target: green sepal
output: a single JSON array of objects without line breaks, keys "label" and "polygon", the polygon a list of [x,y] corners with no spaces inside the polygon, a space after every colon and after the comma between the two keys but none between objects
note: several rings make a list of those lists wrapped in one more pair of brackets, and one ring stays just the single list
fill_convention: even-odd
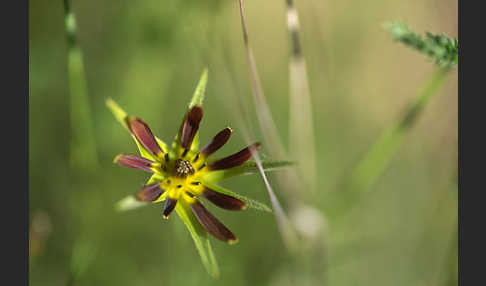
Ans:
[{"label": "green sepal", "polygon": [[154,183],[163,181],[165,178],[164,176],[160,174],[154,173],[145,184],[146,185],[152,184]]},{"label": "green sepal", "polygon": [[115,117],[121,124],[124,127],[128,130],[129,130],[127,119],[128,119],[128,115],[113,99],[109,98],[107,98],[105,103],[106,103],[107,106],[111,111]]},{"label": "green sepal", "polygon": [[[188,110],[197,105],[203,106],[202,105],[204,99],[207,82],[207,78],[208,70],[209,69],[205,68],[196,87],[195,91],[188,105]],[[171,151],[170,153],[171,157],[175,157],[180,154],[175,154],[180,145],[180,139],[185,118],[185,116],[183,121],[176,136],[175,137],[171,147]],[[191,145],[190,150],[194,152],[198,150],[199,142],[199,130],[195,136]]]},{"label": "green sepal", "polygon": [[177,213],[182,220],[189,231],[194,242],[197,250],[200,256],[202,262],[204,266],[210,275],[215,278],[219,278],[219,268],[217,263],[209,241],[208,235],[204,228],[202,227],[190,208],[182,199],[177,204],[175,209]]},{"label": "green sepal", "polygon": [[[128,125],[128,121],[129,117],[127,113],[113,100],[109,97],[106,101],[107,106],[111,111],[115,117],[122,125],[124,127],[130,132]],[[139,150],[141,156],[145,158],[154,161],[158,160],[154,155],[143,147],[138,141],[135,136],[131,135],[136,144]],[[168,152],[167,144],[155,136],[155,138],[161,148],[164,152]]]},{"label": "green sepal", "polygon": [[140,201],[136,199],[134,195],[130,195],[118,201],[115,205],[115,209],[116,211],[123,212],[135,209],[144,206],[151,204],[149,203]]},{"label": "green sepal", "polygon": [[255,200],[246,197],[237,193],[231,191],[220,186],[207,181],[203,180],[203,185],[209,188],[214,191],[237,198],[245,202],[249,208],[251,208],[262,211],[271,212],[272,212],[272,209],[265,204]]},{"label": "green sepal", "polygon": [[152,161],[157,161],[157,159],[154,155],[141,145],[139,141],[137,140],[135,136],[132,135],[131,137],[133,138],[136,144],[138,149],[141,156]]},{"label": "green sepal", "polygon": [[207,82],[207,78],[208,70],[209,69],[205,68],[201,76],[195,91],[191,100],[188,106],[189,110],[196,105],[202,105],[204,99]]},{"label": "green sepal", "polygon": [[[205,180],[213,182],[217,182],[231,177],[242,175],[246,175],[258,173],[258,167],[255,161],[249,161],[237,167],[225,170],[212,171],[207,173],[204,177]],[[286,161],[262,161],[262,166],[265,171],[272,171],[277,170],[281,168],[288,167],[294,165],[294,162]]]}]

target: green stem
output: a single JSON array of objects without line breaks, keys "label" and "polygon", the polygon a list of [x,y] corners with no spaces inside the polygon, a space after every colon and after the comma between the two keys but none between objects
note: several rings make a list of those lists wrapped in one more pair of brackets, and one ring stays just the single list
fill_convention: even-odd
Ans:
[{"label": "green stem", "polygon": [[96,150],[96,145],[91,117],[92,119],[87,91],[83,59],[82,53],[76,41],[76,21],[75,16],[71,10],[69,0],[64,0],[65,22],[66,36],[68,47],[68,70],[69,80],[70,102],[71,135],[70,154],[70,163],[72,168],[84,168],[90,170],[98,168],[98,162]]},{"label": "green stem", "polygon": [[351,194],[354,200],[365,193],[369,191],[386,168],[396,152],[399,146],[403,143],[404,137],[414,124],[419,116],[427,105],[443,84],[450,69],[448,68],[439,68],[430,78],[418,94],[412,101],[401,118],[383,132],[382,134],[369,150],[362,158],[351,172],[351,176],[346,176],[346,183],[344,187],[345,192]]}]

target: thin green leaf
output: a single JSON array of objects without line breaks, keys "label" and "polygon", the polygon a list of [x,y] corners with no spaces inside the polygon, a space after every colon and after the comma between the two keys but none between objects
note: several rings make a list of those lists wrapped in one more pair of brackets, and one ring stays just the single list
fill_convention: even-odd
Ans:
[{"label": "thin green leaf", "polygon": [[194,242],[197,250],[200,256],[202,262],[209,274],[215,278],[219,277],[219,268],[215,259],[210,243],[207,232],[204,229],[200,224],[197,219],[192,212],[188,205],[180,201],[176,206],[176,211],[179,216],[182,220],[189,231]]},{"label": "thin green leaf", "polygon": [[271,208],[266,205],[265,204],[252,199],[246,197],[237,193],[231,191],[220,186],[204,180],[203,184],[214,191],[231,196],[232,196],[239,199],[243,201],[247,204],[249,208],[253,208],[259,210],[268,212],[272,212]]},{"label": "thin green leaf", "polygon": [[[225,170],[221,170],[217,171],[209,172],[204,178],[209,181],[214,182],[220,181],[232,177],[242,175],[246,175],[258,173],[258,169],[257,164],[253,161],[249,161],[237,167]],[[263,161],[262,164],[264,171],[272,171],[277,170],[281,168],[288,167],[294,165],[294,163],[289,161]]]}]

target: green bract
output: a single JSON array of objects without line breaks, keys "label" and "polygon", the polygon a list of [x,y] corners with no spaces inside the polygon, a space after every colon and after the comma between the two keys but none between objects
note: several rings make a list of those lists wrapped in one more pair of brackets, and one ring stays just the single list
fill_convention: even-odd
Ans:
[{"label": "green bract", "polygon": [[[260,147],[260,143],[255,143],[230,156],[215,161],[210,157],[228,141],[232,132],[231,128],[227,127],[222,130],[204,147],[199,147],[198,133],[199,125],[203,115],[202,105],[207,81],[207,69],[202,75],[195,92],[188,106],[188,110],[180,127],[179,131],[170,147],[154,135],[147,124],[141,118],[130,116],[110,98],[106,103],[116,118],[131,134],[137,145],[140,155],[119,155],[115,158],[114,162],[125,167],[142,170],[153,174],[143,188],[134,194],[123,199],[116,204],[117,209],[123,211],[154,203],[163,203],[162,217],[168,219],[174,209],[183,221],[193,239],[202,261],[208,272],[216,278],[219,274],[219,270],[210,243],[208,235],[231,244],[238,242],[236,236],[204,207],[201,197],[224,209],[236,211],[243,210],[248,207],[270,212],[270,208],[264,204],[232,192],[218,185],[219,181],[234,176],[259,172],[256,164],[249,160]],[[279,162],[262,162],[264,170],[271,170],[290,165],[290,162],[283,161]]]}]

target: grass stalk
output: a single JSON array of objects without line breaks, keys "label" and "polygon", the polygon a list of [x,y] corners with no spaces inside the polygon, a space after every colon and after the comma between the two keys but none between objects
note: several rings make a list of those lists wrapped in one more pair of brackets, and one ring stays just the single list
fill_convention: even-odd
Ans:
[{"label": "grass stalk", "polygon": [[343,190],[347,193],[346,199],[352,197],[354,202],[370,190],[382,174],[395,154],[399,146],[403,143],[405,136],[413,126],[419,116],[430,101],[438,92],[451,68],[445,68],[440,68],[432,75],[409,105],[402,116],[384,131],[362,158],[346,178],[346,182]]},{"label": "grass stalk", "polygon": [[286,153],[280,140],[272,117],[267,103],[264,94],[253,55],[253,52],[249,43],[249,39],[247,30],[246,19],[244,8],[244,0],[238,0],[241,18],[243,37],[247,58],[254,102],[257,110],[257,114],[261,129],[265,131],[263,133],[264,139],[272,149],[271,154],[274,159],[283,159],[286,157]]},{"label": "grass stalk", "polygon": [[[251,47],[250,48],[243,0],[238,0],[240,13],[244,44],[247,56],[253,97],[257,113],[258,119],[265,141],[272,148],[269,148],[270,154],[274,159],[285,159],[286,153],[280,140],[272,117],[265,99],[263,91]],[[254,157],[258,166],[259,172],[263,179],[273,207],[276,220],[284,243],[289,251],[293,251],[297,248],[296,233],[294,228],[288,219],[272,188],[262,167],[261,162],[257,154]]]},{"label": "grass stalk", "polygon": [[305,190],[315,191],[316,175],[316,170],[314,128],[309,87],[306,64],[303,54],[300,39],[300,27],[298,13],[294,5],[294,0],[286,0],[287,14],[287,24],[290,41],[291,49],[289,64],[289,82],[290,86],[289,111],[290,115],[289,124],[289,150],[293,161],[298,159],[299,163],[297,169],[306,186]]},{"label": "grass stalk", "polygon": [[70,0],[63,0],[65,16],[65,27],[67,43],[69,84],[70,102],[71,135],[70,154],[70,164],[72,168],[76,169],[80,168],[88,170],[97,169],[98,163],[92,118],[87,91],[83,58],[82,52],[76,40],[77,26],[75,16],[71,9]]}]

